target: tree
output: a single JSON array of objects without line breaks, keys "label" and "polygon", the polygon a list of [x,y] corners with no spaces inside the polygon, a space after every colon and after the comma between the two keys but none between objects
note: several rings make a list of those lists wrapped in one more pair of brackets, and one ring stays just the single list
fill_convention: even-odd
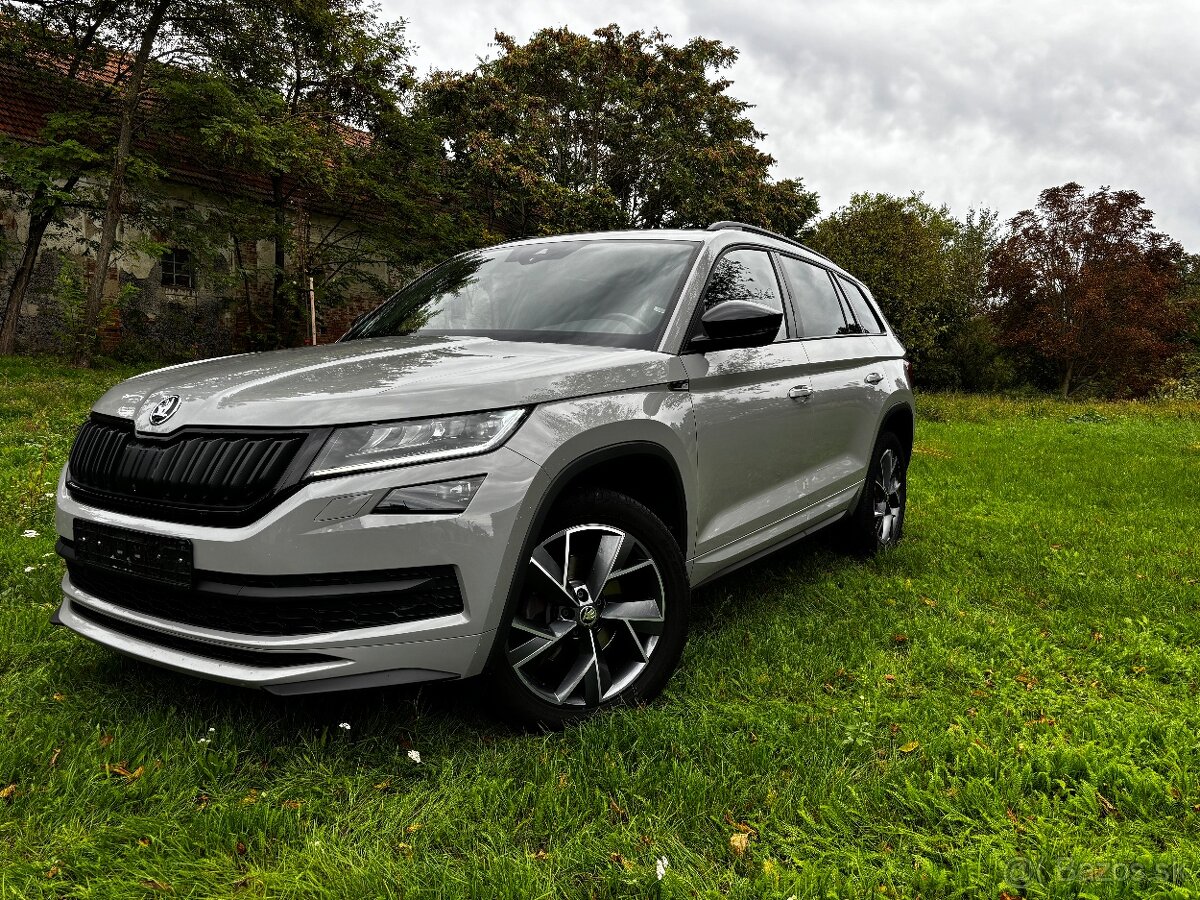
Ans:
[{"label": "tree", "polygon": [[142,98],[142,84],[172,0],[151,0],[144,13],[144,22],[136,26],[137,50],[130,65],[127,78],[121,88],[119,128],[108,185],[106,205],[101,224],[101,234],[96,253],[95,267],[89,286],[84,310],[83,329],[75,349],[74,360],[77,365],[90,366],[111,256],[115,245],[124,203],[127,174],[130,164],[135,121]]},{"label": "tree", "polygon": [[251,206],[259,200],[257,213],[248,216],[245,202],[228,222],[233,234],[266,230],[259,235],[273,243],[274,273],[268,317],[256,328],[260,346],[295,343],[303,332],[305,302],[300,302],[310,276],[320,297],[336,301],[351,285],[372,284],[382,293],[389,286],[380,264],[401,266],[474,243],[479,230],[454,219],[454,207],[440,203],[443,159],[439,140],[425,122],[406,113],[414,86],[403,23],[380,20],[377,10],[358,0],[322,2],[226,2],[224,18],[237,25],[219,34],[200,28],[195,36],[198,51],[208,62],[180,103],[199,112],[189,131],[200,135],[209,162],[249,185],[266,184],[266,192],[243,191]]},{"label": "tree", "polygon": [[979,342],[986,342],[987,334],[973,324],[985,305],[987,256],[995,242],[996,216],[991,210],[971,211],[965,220],[956,220],[946,206],[934,207],[916,193],[903,198],[880,193],[855,194],[848,204],[820,221],[808,239],[811,244],[868,285],[914,360],[922,383],[937,387],[962,387],[988,381],[988,374],[979,370]]},{"label": "tree", "polygon": [[499,56],[468,73],[436,72],[423,88],[424,111],[435,118],[447,147],[453,177],[482,209],[491,230],[508,235],[614,228],[702,227],[717,219],[738,219],[795,235],[817,214],[817,199],[797,178],[773,183],[768,175],[773,159],[755,146],[763,136],[746,115],[749,105],[729,95],[730,82],[716,75],[736,61],[737,51],[717,41],[697,38],[677,47],[658,31],[624,33],[614,24],[584,36],[563,28],[540,30],[524,45],[498,32]]},{"label": "tree", "polygon": [[1073,182],[1042,191],[1037,206],[1012,218],[989,263],[989,285],[997,300],[996,316],[1002,342],[1036,369],[1050,374],[1064,399],[1085,387],[1117,394],[1142,394],[1162,378],[1181,349],[1180,339],[1187,322],[1182,305],[1173,300],[1180,287],[1184,264],[1183,247],[1152,227],[1153,215],[1137,192],[1103,187],[1091,193]]},{"label": "tree", "polygon": [[0,355],[13,353],[20,312],[46,236],[81,199],[76,195],[82,180],[102,170],[108,119],[113,92],[126,75],[120,59],[111,58],[101,40],[118,16],[119,0],[44,0],[38,4],[5,2],[0,5],[0,50],[34,97],[54,98],[53,104],[46,104],[45,116],[36,134],[0,137],[0,183],[9,190],[17,207],[25,210],[29,217],[27,234],[7,297],[0,332]]}]

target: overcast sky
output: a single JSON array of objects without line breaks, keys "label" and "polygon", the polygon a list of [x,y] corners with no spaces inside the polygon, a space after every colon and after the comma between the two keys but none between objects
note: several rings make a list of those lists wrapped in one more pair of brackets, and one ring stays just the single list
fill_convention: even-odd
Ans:
[{"label": "overcast sky", "polygon": [[695,35],[716,38],[741,50],[730,93],[754,104],[750,117],[766,135],[762,147],[776,158],[775,177],[800,177],[820,194],[823,214],[843,205],[855,191],[924,192],[927,199],[963,214],[970,206],[991,206],[1005,218],[1034,204],[1040,189],[1075,179],[1090,189],[1103,185],[1138,190],[1157,214],[1156,225],[1198,253],[1200,244],[1200,1],[1064,0],[1057,2],[858,0],[760,3],[732,0],[582,3],[565,0],[451,0],[438,4],[383,0],[385,15],[407,19],[418,70],[469,68],[496,51],[491,38],[497,28],[524,41],[539,27],[563,24],[583,33],[613,21],[627,31],[658,27],[680,43]]}]

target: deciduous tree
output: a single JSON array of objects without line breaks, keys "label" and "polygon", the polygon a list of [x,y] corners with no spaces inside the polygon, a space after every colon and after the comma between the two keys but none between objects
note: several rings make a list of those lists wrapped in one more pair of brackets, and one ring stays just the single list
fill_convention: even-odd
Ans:
[{"label": "deciduous tree", "polygon": [[504,33],[495,35],[499,55],[468,73],[436,72],[423,89],[425,108],[439,123],[456,177],[475,199],[493,230],[509,235],[612,228],[660,228],[704,226],[717,219],[737,219],[797,235],[817,212],[817,199],[797,178],[774,183],[768,175],[773,159],[756,146],[762,137],[746,114],[750,105],[730,95],[731,82],[719,75],[736,60],[737,51],[715,40],[697,38],[677,46],[659,31],[625,33],[612,24],[587,36],[563,28],[543,29],[523,45]]},{"label": "deciduous tree", "polygon": [[382,294],[388,286],[380,265],[402,265],[467,246],[479,229],[455,228],[454,207],[440,202],[443,160],[439,140],[426,123],[407,113],[415,83],[402,22],[382,20],[376,9],[359,0],[336,0],[324,3],[229,0],[224,17],[238,25],[219,34],[198,30],[195,40],[208,68],[194,80],[195,97],[182,99],[200,115],[190,130],[201,137],[211,163],[243,178],[257,179],[268,188],[258,197],[270,223],[264,235],[274,246],[274,273],[270,314],[257,331],[263,346],[295,343],[302,329],[301,296],[311,275],[319,297],[335,300],[351,285],[372,285]]},{"label": "deciduous tree", "polygon": [[1084,387],[1119,395],[1143,393],[1166,373],[1178,351],[1187,316],[1177,298],[1184,261],[1182,246],[1153,228],[1153,215],[1137,192],[1104,187],[1090,193],[1074,182],[1043,190],[1036,207],[1014,216],[991,259],[988,282],[998,301],[996,315],[1003,343],[1052,376],[1064,399]]},{"label": "deciduous tree", "polygon": [[[995,242],[996,214],[988,210],[971,211],[964,220],[957,220],[945,206],[935,207],[918,194],[902,197],[878,193],[855,194],[848,204],[820,221],[808,239],[813,245],[868,285],[917,365],[918,376],[924,385],[955,388],[988,377],[974,369],[979,360],[977,342],[987,336],[970,325],[982,310],[986,289],[987,256]],[[962,339],[969,330],[972,338],[963,346]]]},{"label": "deciduous tree", "polygon": [[7,295],[0,332],[0,355],[13,353],[21,309],[47,234],[62,224],[69,211],[82,201],[78,193],[82,180],[101,171],[105,163],[113,94],[127,73],[121,59],[112,57],[104,41],[121,9],[120,0],[44,0],[38,3],[4,1],[0,6],[0,51],[14,81],[20,80],[29,94],[55,98],[42,120],[28,123],[36,133],[0,136],[0,183],[9,193],[14,206],[28,214],[28,229]]}]

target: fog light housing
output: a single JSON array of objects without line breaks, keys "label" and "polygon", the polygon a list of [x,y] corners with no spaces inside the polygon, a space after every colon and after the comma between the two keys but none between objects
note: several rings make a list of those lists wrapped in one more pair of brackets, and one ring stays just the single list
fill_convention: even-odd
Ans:
[{"label": "fog light housing", "polygon": [[486,477],[481,475],[438,482],[400,487],[391,490],[375,508],[372,512],[387,514],[431,514],[452,515],[464,512]]}]

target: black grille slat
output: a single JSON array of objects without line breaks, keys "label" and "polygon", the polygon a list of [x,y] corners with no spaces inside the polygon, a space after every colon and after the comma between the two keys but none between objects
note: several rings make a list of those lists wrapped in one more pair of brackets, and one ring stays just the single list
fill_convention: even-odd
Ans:
[{"label": "black grille slat", "polygon": [[463,601],[453,566],[307,576],[268,577],[195,572],[196,584],[189,589],[158,583],[76,562],[71,549],[66,549],[71,584],[91,595],[119,607],[167,621],[227,632],[260,636],[301,636],[391,625],[463,612]]},{"label": "black grille slat", "polygon": [[214,524],[237,524],[249,520],[284,489],[296,486],[282,483],[289,467],[309,437],[307,433],[186,428],[167,437],[136,435],[131,422],[96,415],[82,427],[70,454],[68,487],[77,499],[100,508],[145,515],[162,520]]}]

